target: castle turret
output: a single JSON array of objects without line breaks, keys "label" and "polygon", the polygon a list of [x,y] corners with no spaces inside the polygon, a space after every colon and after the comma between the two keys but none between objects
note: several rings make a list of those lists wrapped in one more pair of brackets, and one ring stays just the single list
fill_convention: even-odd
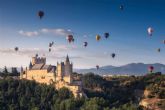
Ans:
[{"label": "castle turret", "polygon": [[23,67],[21,65],[20,77],[21,80],[23,77]]},{"label": "castle turret", "polygon": [[42,58],[38,57],[38,55],[34,56],[36,57],[32,57],[32,65],[44,63],[42,64],[46,64],[46,58],[44,57],[40,57]]},{"label": "castle turret", "polygon": [[29,70],[31,70],[33,65],[32,64],[30,60],[29,66]]}]

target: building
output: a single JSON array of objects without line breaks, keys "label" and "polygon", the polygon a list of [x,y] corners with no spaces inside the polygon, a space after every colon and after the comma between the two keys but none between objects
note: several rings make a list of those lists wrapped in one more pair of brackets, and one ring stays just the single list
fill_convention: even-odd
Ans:
[{"label": "building", "polygon": [[73,65],[74,64],[70,63],[68,55],[67,54],[66,61],[64,62],[58,63],[57,61],[57,66],[50,65],[46,65],[46,58],[44,57],[38,57],[38,55],[34,56],[36,57],[32,57],[32,60],[29,65],[29,68],[24,69],[26,70],[21,69],[20,79],[35,80],[36,82],[48,84],[52,84],[54,85],[56,89],[60,89],[60,88],[64,87],[68,88],[72,92],[75,97],[81,97],[83,94],[82,87],[82,83],[83,82],[74,80],[74,78],[72,74],[73,70]]}]

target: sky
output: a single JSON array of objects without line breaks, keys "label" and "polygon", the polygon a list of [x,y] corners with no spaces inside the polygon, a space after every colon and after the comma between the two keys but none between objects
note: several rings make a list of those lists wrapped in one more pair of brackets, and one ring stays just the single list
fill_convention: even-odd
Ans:
[{"label": "sky", "polygon": [[[165,44],[163,44],[163,40],[165,40],[165,0],[0,0],[0,67],[13,67],[28,66],[32,56],[38,54],[47,58],[47,64],[56,65],[57,61],[64,61],[67,54],[69,55],[70,59],[73,63],[75,68],[92,68],[98,65],[102,66],[109,65],[118,66],[130,63],[160,63],[165,64]],[[75,42],[71,44],[67,42],[66,37],[69,33],[74,36]],[[152,27],[154,31],[152,36],[149,36],[147,32],[148,27]],[[44,11],[44,15],[41,20],[37,15],[40,10]],[[51,53],[48,51],[49,47],[48,44],[53,41],[54,43]],[[101,37],[101,41],[96,41],[95,37],[98,33]],[[103,36],[106,31],[111,36],[107,39]],[[88,42],[88,46],[86,48],[83,46],[83,42]],[[114,59],[110,56],[113,52],[117,55]],[[14,51],[14,47],[19,47],[19,51]],[[124,10],[120,10],[120,5],[124,6]],[[162,52],[156,52],[159,47]]]}]

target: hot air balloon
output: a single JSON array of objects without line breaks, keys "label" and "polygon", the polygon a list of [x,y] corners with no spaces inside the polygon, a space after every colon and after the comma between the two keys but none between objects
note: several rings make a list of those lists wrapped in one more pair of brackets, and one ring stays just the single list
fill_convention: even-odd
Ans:
[{"label": "hot air balloon", "polygon": [[109,37],[109,33],[104,33],[105,38],[108,38]]},{"label": "hot air balloon", "polygon": [[52,47],[52,43],[49,43],[49,47]]},{"label": "hot air balloon", "polygon": [[73,42],[76,40],[73,38],[72,41]]},{"label": "hot air balloon", "polygon": [[98,42],[101,38],[101,36],[100,35],[96,35],[96,39]]},{"label": "hot air balloon", "polygon": [[124,5],[120,5],[120,10],[124,10]]},{"label": "hot air balloon", "polygon": [[165,40],[163,40],[164,45],[165,44]]},{"label": "hot air balloon", "polygon": [[96,69],[98,70],[99,69],[99,65],[96,65]]},{"label": "hot air balloon", "polygon": [[148,71],[152,73],[154,69],[154,67],[153,66],[149,66],[148,69]]},{"label": "hot air balloon", "polygon": [[44,12],[43,11],[39,11],[38,14],[38,15],[40,18],[41,20],[43,18],[44,14]]},{"label": "hot air balloon", "polygon": [[51,48],[49,48],[49,52],[51,52]]},{"label": "hot air balloon", "polygon": [[154,30],[150,27],[147,29],[148,34],[149,34],[151,37]]},{"label": "hot air balloon", "polygon": [[66,39],[67,39],[69,43],[74,42],[74,40],[73,35],[68,35]]},{"label": "hot air balloon", "polygon": [[111,54],[112,58],[115,58],[116,54],[114,53]]},{"label": "hot air balloon", "polygon": [[53,40],[51,44],[52,44],[53,47],[54,43]]},{"label": "hot air balloon", "polygon": [[87,47],[88,43],[89,42],[84,42],[83,46],[84,44],[84,47]]},{"label": "hot air balloon", "polygon": [[15,47],[14,50],[17,51],[20,49],[17,47]]},{"label": "hot air balloon", "polygon": [[162,50],[159,48],[156,50],[159,52]]}]

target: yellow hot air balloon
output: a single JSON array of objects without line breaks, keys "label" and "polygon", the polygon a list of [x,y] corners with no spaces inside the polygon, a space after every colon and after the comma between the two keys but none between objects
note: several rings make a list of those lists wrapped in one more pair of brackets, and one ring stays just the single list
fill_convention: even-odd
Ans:
[{"label": "yellow hot air balloon", "polygon": [[101,38],[101,36],[100,35],[96,35],[96,39],[98,42]]}]

